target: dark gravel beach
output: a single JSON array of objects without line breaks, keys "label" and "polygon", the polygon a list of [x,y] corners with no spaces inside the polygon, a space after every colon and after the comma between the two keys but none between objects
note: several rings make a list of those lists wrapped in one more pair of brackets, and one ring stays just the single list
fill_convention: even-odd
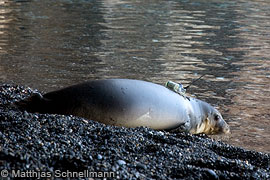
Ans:
[{"label": "dark gravel beach", "polygon": [[[35,179],[39,177],[63,177],[65,180],[68,175],[72,179],[84,178],[90,174],[94,178],[109,175],[101,172],[114,172],[106,179],[270,179],[270,155],[268,154],[247,150],[229,145],[219,141],[215,141],[205,135],[192,135],[184,133],[171,133],[163,131],[157,131],[144,127],[134,129],[108,126],[92,121],[72,116],[68,116],[48,114],[41,114],[22,112],[10,107],[10,103],[29,96],[34,92],[31,88],[12,85],[2,85],[0,88],[0,141],[1,145],[0,158],[1,176],[3,172],[9,172],[9,177],[19,176],[28,179],[31,177]],[[71,172],[81,172],[76,174]],[[99,172],[96,174],[91,172]]]}]

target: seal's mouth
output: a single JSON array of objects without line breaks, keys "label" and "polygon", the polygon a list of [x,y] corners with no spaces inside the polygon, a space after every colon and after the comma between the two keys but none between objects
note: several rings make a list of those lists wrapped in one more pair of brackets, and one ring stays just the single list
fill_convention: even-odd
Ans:
[{"label": "seal's mouth", "polygon": [[223,133],[226,134],[230,134],[231,132],[230,133],[230,129],[229,125],[226,125],[225,129],[224,127],[223,129]]},{"label": "seal's mouth", "polygon": [[226,134],[230,134],[230,129],[228,125],[226,123],[225,127],[221,127],[217,128],[218,127],[210,128],[210,130],[205,134],[211,135],[215,135]]}]

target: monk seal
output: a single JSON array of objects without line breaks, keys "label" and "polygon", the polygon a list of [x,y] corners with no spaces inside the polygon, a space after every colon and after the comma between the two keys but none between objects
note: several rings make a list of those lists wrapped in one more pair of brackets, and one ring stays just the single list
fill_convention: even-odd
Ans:
[{"label": "monk seal", "polygon": [[163,86],[153,83],[139,80],[123,79],[107,79],[105,80],[95,80],[71,86],[55,91],[47,93],[43,95],[37,93],[30,97],[15,103],[18,108],[31,112],[71,115],[79,116],[106,124],[111,125],[129,127],[134,127],[143,126],[158,130],[171,130],[196,134],[201,133],[210,134],[229,133],[229,127],[217,110],[209,104],[203,101],[190,97],[186,98],[170,90]]}]

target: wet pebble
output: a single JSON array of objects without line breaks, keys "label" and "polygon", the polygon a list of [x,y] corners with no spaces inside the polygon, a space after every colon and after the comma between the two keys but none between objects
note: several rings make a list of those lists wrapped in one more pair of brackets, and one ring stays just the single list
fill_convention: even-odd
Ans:
[{"label": "wet pebble", "polygon": [[136,167],[139,168],[146,170],[147,168],[147,166],[146,165],[139,162],[139,163],[136,164]]},{"label": "wet pebble", "polygon": [[219,179],[219,178],[215,172],[216,171],[214,171],[210,169],[206,169],[206,170],[209,174],[210,175],[210,179]]},{"label": "wet pebble", "polygon": [[98,160],[101,160],[103,158],[102,155],[98,154],[97,157]]},{"label": "wet pebble", "polygon": [[123,160],[117,160],[117,164],[121,166],[124,165],[126,165],[126,162]]}]

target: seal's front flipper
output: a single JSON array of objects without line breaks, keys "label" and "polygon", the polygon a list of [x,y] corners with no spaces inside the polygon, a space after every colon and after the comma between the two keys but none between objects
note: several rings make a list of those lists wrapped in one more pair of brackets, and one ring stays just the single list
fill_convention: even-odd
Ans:
[{"label": "seal's front flipper", "polygon": [[189,127],[187,123],[188,122],[184,122],[174,127],[167,129],[165,129],[165,131],[172,132],[172,133],[183,132],[188,132],[189,131]]}]

